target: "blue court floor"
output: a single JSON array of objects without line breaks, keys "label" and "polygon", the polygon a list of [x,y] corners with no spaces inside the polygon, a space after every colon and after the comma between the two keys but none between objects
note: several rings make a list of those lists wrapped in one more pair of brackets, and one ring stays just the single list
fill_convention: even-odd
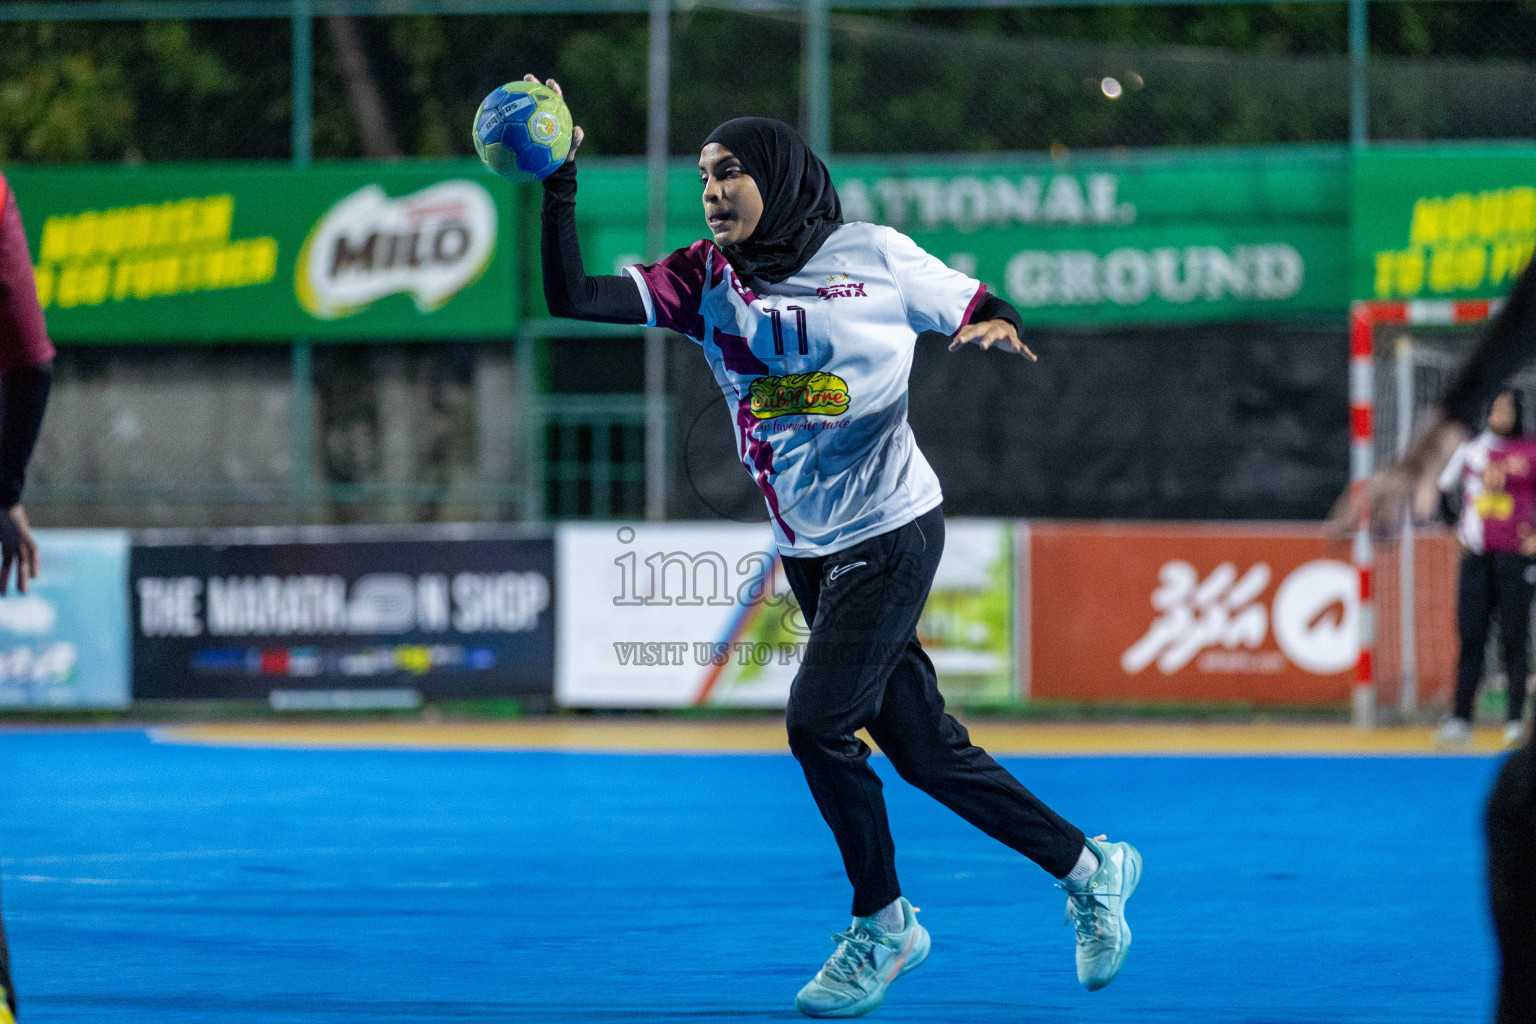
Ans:
[{"label": "blue court floor", "polygon": [[[846,924],[849,892],[835,848],[790,757],[225,749],[155,744],[142,731],[0,732],[0,862],[23,1024],[62,1022],[567,1022],[797,1020],[792,996],[831,950],[829,932]],[[1135,841],[1145,855],[1145,880],[1129,908],[1136,943],[1120,979],[1098,994],[1077,987],[1061,897],[1044,874],[899,781],[881,759],[904,885],[934,937],[929,963],[895,985],[872,1021],[1329,1024],[1488,1021],[1494,958],[1484,906],[1478,814],[1497,765],[1491,758],[1011,758],[1007,759],[1022,780],[1082,827]]]}]

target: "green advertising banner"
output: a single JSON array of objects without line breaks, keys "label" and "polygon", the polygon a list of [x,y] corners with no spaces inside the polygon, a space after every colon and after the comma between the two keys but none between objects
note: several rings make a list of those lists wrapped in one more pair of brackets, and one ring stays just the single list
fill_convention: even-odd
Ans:
[{"label": "green advertising banner", "polygon": [[[941,162],[837,161],[831,166],[847,218],[888,224],[912,236],[922,247],[1013,301],[1030,325],[1207,321],[1341,313],[1347,305],[1349,155],[1341,146],[1232,150],[1038,162],[956,159]],[[645,234],[645,180],[642,166],[592,165],[583,167],[578,212],[587,266],[592,272],[610,272],[642,258]],[[682,247],[704,235],[697,174],[679,167],[670,182],[668,248]]]},{"label": "green advertising banner", "polygon": [[[124,168],[9,168],[27,226],[50,332],[64,342],[326,339],[506,338],[523,316],[542,312],[538,276],[516,266],[537,253],[530,239],[517,238],[520,211],[536,214],[539,188],[513,186],[470,160],[427,164],[340,164],[307,170],[243,164]],[[1166,323],[1341,313],[1347,304],[1350,156],[1342,146],[1127,154],[1111,158],[1029,161],[997,159],[843,160],[832,165],[847,219],[888,223],[1017,305],[1030,325]],[[588,269],[608,273],[643,258],[645,233],[645,171],[638,161],[591,161],[583,165],[578,215]],[[696,171],[679,163],[670,178],[668,248],[683,247],[704,235]]]},{"label": "green advertising banner", "polygon": [[1353,180],[1353,295],[1358,299],[1389,300],[1493,298],[1504,294],[1531,257],[1536,241],[1536,146],[1502,146],[1369,150],[1355,158]]},{"label": "green advertising banner", "polygon": [[513,186],[470,161],[426,165],[340,165],[301,171],[279,166],[222,165],[122,168],[7,168],[26,223],[42,303],[52,337],[65,342],[330,339],[403,339],[508,337],[519,316],[514,269],[517,202]]}]

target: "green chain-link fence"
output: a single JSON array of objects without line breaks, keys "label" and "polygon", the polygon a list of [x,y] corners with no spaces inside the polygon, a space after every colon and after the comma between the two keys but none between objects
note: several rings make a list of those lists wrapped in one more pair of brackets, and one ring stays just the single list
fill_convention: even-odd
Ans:
[{"label": "green chain-link fence", "polygon": [[[826,8],[808,3],[676,4],[670,14],[669,152],[686,157],[720,119],[752,112],[800,122],[833,153],[1068,152],[1136,147],[1530,138],[1536,135],[1536,0],[1246,3],[1026,3],[978,8],[871,0]],[[33,498],[54,504],[54,521],[171,523],[264,521],[287,515],[312,520],[634,515],[642,506],[643,460],[634,395],[646,373],[638,344],[610,358],[619,389],[596,397],[546,371],[582,339],[528,337],[534,351],[514,358],[512,339],[465,339],[466,344],[229,346],[203,350],[65,350],[45,452],[74,448],[77,457],[40,458]],[[593,156],[632,157],[646,152],[648,28],[645,0],[191,0],[13,3],[0,8],[0,163],[432,158],[469,154],[469,117],[489,86],[528,70],[562,79]],[[181,398],[214,414],[249,408],[241,430],[204,431],[195,445],[154,409],[158,385],[182,382]],[[537,391],[567,391],[570,399],[535,425],[513,423],[498,406],[556,409],[527,399]],[[124,462],[124,444],[147,456]]]}]

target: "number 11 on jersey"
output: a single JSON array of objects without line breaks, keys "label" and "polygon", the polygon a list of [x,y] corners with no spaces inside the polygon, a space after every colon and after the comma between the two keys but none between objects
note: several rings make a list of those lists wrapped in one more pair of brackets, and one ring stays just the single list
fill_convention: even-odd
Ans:
[{"label": "number 11 on jersey", "polygon": [[[805,308],[795,305],[790,305],[784,308],[794,313],[795,319],[795,330],[798,341],[799,354],[808,356],[807,321]],[[785,346],[781,311],[776,308],[768,310],[771,321],[775,354],[781,356],[785,354]]]}]

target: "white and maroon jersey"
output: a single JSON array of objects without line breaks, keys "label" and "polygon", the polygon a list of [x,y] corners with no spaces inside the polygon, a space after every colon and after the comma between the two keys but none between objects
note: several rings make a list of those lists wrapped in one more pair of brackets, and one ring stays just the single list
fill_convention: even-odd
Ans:
[{"label": "white and maroon jersey", "polygon": [[[1458,446],[1439,478],[1439,489],[1446,494],[1461,489],[1462,508],[1457,526],[1458,538],[1466,549],[1477,555],[1488,551],[1519,552],[1523,538],[1532,530],[1536,516],[1536,443],[1524,437],[1507,438],[1485,430],[1476,437]],[[1485,470],[1495,465],[1502,469],[1503,484],[1496,488],[1488,488],[1484,478]]]},{"label": "white and maroon jersey", "polygon": [[916,337],[922,331],[956,334],[985,293],[982,284],[948,267],[891,227],[849,222],[835,230],[799,272],[757,295],[745,287],[715,243],[702,240],[651,266],[627,268],[639,286],[650,325],[674,330],[700,343],[732,411],[739,455],[765,498],[780,551],[791,556],[824,556],[901,526],[941,504],[942,494],[936,476],[918,448],[907,421],[908,383]]}]

